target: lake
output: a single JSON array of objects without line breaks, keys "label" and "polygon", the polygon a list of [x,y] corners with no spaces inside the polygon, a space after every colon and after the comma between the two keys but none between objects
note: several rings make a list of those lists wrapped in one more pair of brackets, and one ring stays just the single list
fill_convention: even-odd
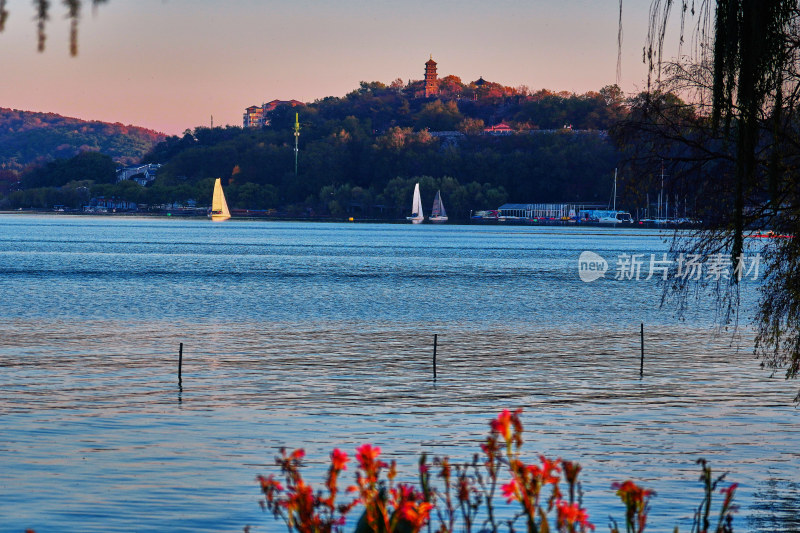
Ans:
[{"label": "lake", "polygon": [[[398,461],[408,482],[421,452],[464,459],[476,452],[491,419],[503,408],[523,408],[527,459],[541,453],[581,462],[585,505],[600,532],[610,516],[625,517],[610,483],[630,478],[657,492],[650,514],[651,531],[690,530],[692,512],[702,496],[696,459],[707,458],[713,470],[740,484],[735,531],[799,531],[800,413],[792,401],[800,383],[773,376],[752,355],[752,335],[743,323],[737,334],[716,331],[713,300],[700,297],[681,320],[670,305],[660,309],[661,288],[654,279],[613,279],[620,254],[660,254],[668,248],[658,231],[601,228],[397,225],[190,220],[111,217],[0,215],[0,421],[0,530],[234,532],[249,524],[257,531],[286,531],[258,508],[257,474],[277,473],[273,460],[280,446],[306,448],[309,480],[320,481],[332,448],[348,451],[368,441]],[[607,276],[588,283],[579,278],[578,259],[583,251],[593,251],[609,262]],[[744,323],[756,297],[757,282],[743,283]],[[639,377],[639,330],[645,323],[645,373]],[[431,378],[433,334],[438,334],[436,382]],[[178,344],[183,346],[182,388],[177,385]]]}]

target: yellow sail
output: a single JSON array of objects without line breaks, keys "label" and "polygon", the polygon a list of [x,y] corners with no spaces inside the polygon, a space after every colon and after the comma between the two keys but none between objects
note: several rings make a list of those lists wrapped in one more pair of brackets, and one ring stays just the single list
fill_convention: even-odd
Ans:
[{"label": "yellow sail", "polygon": [[215,182],[211,210],[211,214],[210,214],[212,221],[223,221],[230,218],[230,213],[223,191],[220,178],[216,178]]}]

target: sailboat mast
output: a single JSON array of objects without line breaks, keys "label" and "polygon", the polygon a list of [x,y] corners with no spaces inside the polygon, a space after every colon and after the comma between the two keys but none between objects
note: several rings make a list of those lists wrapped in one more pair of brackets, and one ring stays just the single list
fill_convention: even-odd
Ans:
[{"label": "sailboat mast", "polygon": [[296,121],[294,127],[295,146],[294,150],[295,154],[295,175],[297,178],[298,172],[298,153],[299,151],[298,144],[300,133],[299,117],[299,113],[296,113]]},{"label": "sailboat mast", "polygon": [[613,197],[613,211],[617,212],[616,211],[616,206],[617,186],[617,169],[615,168],[614,184]]},{"label": "sailboat mast", "polygon": [[662,217],[662,202],[663,194],[664,178],[664,174],[663,159],[661,162],[661,189],[659,193],[658,212],[658,218],[661,219]]}]

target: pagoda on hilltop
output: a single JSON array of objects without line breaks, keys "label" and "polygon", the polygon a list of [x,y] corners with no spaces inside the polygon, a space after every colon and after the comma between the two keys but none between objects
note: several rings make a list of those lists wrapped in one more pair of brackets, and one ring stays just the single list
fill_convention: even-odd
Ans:
[{"label": "pagoda on hilltop", "polygon": [[427,98],[438,95],[437,63],[432,58],[432,53],[430,59],[425,64],[425,97]]}]

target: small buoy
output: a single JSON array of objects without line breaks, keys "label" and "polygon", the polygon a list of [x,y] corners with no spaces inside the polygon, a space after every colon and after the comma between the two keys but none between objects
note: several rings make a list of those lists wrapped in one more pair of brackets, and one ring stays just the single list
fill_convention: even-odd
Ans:
[{"label": "small buoy", "polygon": [[352,222],[354,221],[354,218],[353,217],[349,217],[349,221]]}]

